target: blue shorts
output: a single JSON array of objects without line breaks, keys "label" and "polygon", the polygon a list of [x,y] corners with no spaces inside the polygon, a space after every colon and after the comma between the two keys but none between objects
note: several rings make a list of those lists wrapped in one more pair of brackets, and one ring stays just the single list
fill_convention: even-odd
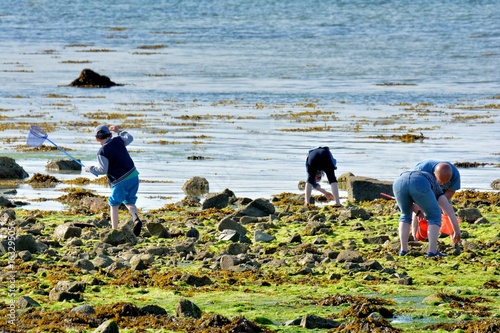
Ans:
[{"label": "blue shorts", "polygon": [[135,204],[137,200],[137,194],[139,186],[139,180],[138,176],[128,179],[124,180],[118,184],[111,188],[111,196],[107,199],[110,206],[118,206],[122,203],[126,204]]},{"label": "blue shorts", "polygon": [[412,219],[412,208],[414,202],[419,206],[425,214],[429,224],[441,225],[441,212],[436,195],[432,189],[429,180],[422,174],[415,172],[409,172],[401,175],[393,184],[393,191],[397,201],[397,203],[402,213],[398,222],[411,223]]}]

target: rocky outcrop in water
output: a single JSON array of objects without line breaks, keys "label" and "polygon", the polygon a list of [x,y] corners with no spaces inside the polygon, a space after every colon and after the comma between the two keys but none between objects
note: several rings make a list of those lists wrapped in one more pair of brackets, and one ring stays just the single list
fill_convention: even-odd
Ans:
[{"label": "rocky outcrop in water", "polygon": [[115,82],[111,81],[109,77],[101,75],[97,73],[90,69],[85,69],[81,72],[79,77],[70,83],[70,86],[74,87],[87,88],[107,88],[118,85]]}]

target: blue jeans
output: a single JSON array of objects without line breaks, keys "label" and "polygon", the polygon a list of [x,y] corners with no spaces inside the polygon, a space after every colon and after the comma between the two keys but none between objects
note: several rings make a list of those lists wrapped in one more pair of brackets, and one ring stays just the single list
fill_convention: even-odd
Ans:
[{"label": "blue jeans", "polygon": [[123,180],[112,188],[110,197],[108,198],[108,202],[110,206],[118,206],[122,203],[127,204],[135,204],[137,200],[137,195],[139,184],[139,180],[138,176],[132,178]]},{"label": "blue jeans", "polygon": [[436,197],[430,186],[430,184],[427,178],[421,174],[416,172],[407,172],[398,177],[393,185],[393,191],[397,201],[398,206],[402,213],[402,214],[398,222],[411,223],[412,219],[412,206],[414,202],[422,209],[425,214],[429,224],[441,226],[441,211]]}]

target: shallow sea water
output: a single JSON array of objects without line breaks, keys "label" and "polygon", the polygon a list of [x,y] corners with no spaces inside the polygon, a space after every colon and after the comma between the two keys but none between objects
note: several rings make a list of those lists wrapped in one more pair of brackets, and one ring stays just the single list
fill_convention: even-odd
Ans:
[{"label": "shallow sea water", "polygon": [[[31,123],[50,127],[49,138],[86,164],[93,164],[98,147],[90,132],[98,123],[117,124],[130,131],[136,138],[129,148],[144,181],[140,187],[138,205],[144,209],[156,209],[185,197],[181,187],[193,175],[208,178],[211,193],[230,188],[238,196],[269,198],[281,192],[299,193],[297,183],[305,178],[304,160],[308,149],[321,145],[330,146],[338,163],[338,175],[348,172],[389,181],[424,158],[486,163],[483,168],[461,169],[463,189],[489,190],[491,182],[499,177],[499,152],[500,4],[496,1],[426,1],[360,2],[300,1],[206,1],[132,1],[43,1],[0,4],[0,75],[5,83],[0,90],[0,155],[13,157],[31,176],[35,173],[51,174],[45,170],[45,162],[66,156],[57,151],[49,153],[22,151]],[[12,199],[30,200],[29,209],[63,209],[58,203],[31,201],[40,197],[55,198],[63,194],[59,189],[36,189],[21,184]],[[79,89],[66,86],[87,67],[124,85],[107,89]],[[422,142],[405,143],[373,137],[421,133],[426,137]],[[62,180],[93,175],[82,174],[52,174]],[[104,195],[110,193],[107,187],[91,185],[90,189]],[[204,160],[190,160],[194,156],[202,156]]]}]

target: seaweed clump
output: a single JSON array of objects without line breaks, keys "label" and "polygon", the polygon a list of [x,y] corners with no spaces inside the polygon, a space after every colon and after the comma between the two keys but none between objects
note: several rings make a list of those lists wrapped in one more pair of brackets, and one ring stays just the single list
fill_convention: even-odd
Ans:
[{"label": "seaweed clump", "polygon": [[55,177],[48,175],[44,175],[39,173],[35,173],[27,182],[28,183],[32,186],[35,187],[53,187],[57,185],[58,183],[62,182]]}]

